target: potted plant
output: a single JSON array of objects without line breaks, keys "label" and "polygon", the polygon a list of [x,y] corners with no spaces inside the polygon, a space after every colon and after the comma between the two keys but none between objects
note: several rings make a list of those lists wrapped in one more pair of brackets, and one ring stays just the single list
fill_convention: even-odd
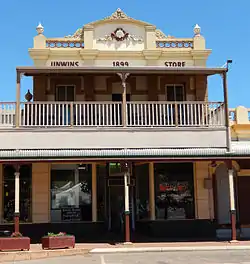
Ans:
[{"label": "potted plant", "polygon": [[7,251],[24,250],[29,250],[30,248],[30,239],[29,237],[25,237],[19,232],[14,232],[10,235],[12,236],[0,237],[0,251]]},{"label": "potted plant", "polygon": [[42,248],[45,249],[63,249],[72,247],[73,249],[75,246],[75,238],[73,235],[69,235],[63,232],[60,232],[56,234],[54,233],[48,233],[46,236],[42,237]]}]

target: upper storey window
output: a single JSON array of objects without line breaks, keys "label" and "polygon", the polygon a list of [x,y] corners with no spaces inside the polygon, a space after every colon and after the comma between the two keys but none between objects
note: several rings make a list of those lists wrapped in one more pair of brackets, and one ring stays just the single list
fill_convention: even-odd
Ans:
[{"label": "upper storey window", "polygon": [[169,101],[185,101],[185,89],[184,85],[180,84],[167,84],[165,87],[167,99]]},{"label": "upper storey window", "polygon": [[56,88],[56,101],[75,101],[75,86],[73,85],[57,85]]}]

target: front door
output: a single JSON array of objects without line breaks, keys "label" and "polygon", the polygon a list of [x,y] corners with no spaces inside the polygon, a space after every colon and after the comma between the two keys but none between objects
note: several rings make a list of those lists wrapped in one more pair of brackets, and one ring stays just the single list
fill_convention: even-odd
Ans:
[{"label": "front door", "polygon": [[118,233],[123,233],[124,223],[124,190],[123,186],[109,186],[109,194],[110,214],[110,225],[109,227],[110,231]]}]

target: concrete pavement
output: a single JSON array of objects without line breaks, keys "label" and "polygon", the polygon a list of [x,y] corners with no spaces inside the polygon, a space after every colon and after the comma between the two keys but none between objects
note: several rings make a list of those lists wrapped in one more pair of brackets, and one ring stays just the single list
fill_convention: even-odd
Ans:
[{"label": "concrete pavement", "polygon": [[39,244],[31,245],[30,251],[16,252],[0,252],[0,262],[4,262],[9,261],[13,263],[14,261],[29,260],[41,259],[54,257],[69,256],[82,256],[87,254],[96,255],[98,260],[101,254],[107,256],[107,252],[110,255],[129,253],[135,253],[135,254],[148,252],[153,253],[170,252],[168,253],[181,252],[189,252],[196,251],[194,252],[215,251],[242,251],[244,250],[250,252],[250,241],[246,241],[242,242],[235,243],[221,242],[183,242],[161,243],[136,243],[129,245],[125,245],[121,243],[113,245],[105,243],[85,244],[76,244],[76,247],[73,249],[51,250],[42,250],[41,245]]},{"label": "concrete pavement", "polygon": [[250,264],[250,258],[249,251],[239,250],[234,251],[230,250],[223,250],[221,251],[213,251],[215,252],[202,251],[164,252],[154,253],[153,252],[149,253],[121,254],[122,253],[114,254],[90,254],[82,256],[64,257],[60,257],[48,259],[24,261],[18,262],[21,264],[42,264],[46,263],[53,264],[67,264],[70,262],[76,264],[129,264],[195,264]]}]

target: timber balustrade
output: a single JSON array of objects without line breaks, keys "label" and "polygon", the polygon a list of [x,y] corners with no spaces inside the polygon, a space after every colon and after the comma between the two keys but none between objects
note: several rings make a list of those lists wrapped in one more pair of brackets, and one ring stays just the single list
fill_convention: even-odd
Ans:
[{"label": "timber balustrade", "polygon": [[[121,127],[125,125],[128,127],[221,127],[225,126],[225,119],[224,104],[220,102],[169,102],[165,101],[147,102],[127,102],[126,109],[125,124],[122,119],[123,115],[123,108],[121,102],[56,102],[26,102],[20,104],[20,115],[19,126],[22,127]],[[0,127],[14,127],[15,123],[16,103],[1,103],[0,112]]]}]

